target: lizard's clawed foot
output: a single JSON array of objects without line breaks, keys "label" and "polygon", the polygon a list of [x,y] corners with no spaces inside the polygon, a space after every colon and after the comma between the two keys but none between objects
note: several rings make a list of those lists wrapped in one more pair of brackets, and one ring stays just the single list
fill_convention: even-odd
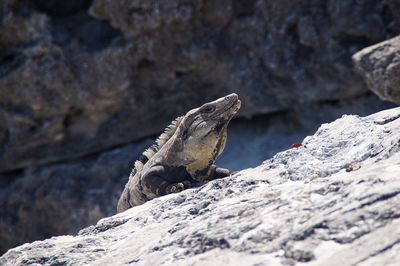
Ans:
[{"label": "lizard's clawed foot", "polygon": [[167,194],[173,193],[177,193],[183,191],[183,190],[191,187],[191,182],[186,180],[181,182],[180,182],[173,185],[168,186],[166,190]]}]

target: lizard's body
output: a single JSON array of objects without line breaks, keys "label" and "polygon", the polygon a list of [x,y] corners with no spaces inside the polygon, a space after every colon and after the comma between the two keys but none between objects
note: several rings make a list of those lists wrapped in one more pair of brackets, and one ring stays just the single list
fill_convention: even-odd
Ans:
[{"label": "lizard's body", "polygon": [[236,94],[231,94],[212,102],[207,103],[200,107],[189,111],[185,116],[179,117],[160,135],[155,144],[145,151],[135,165],[133,170],[119,200],[117,210],[120,212],[160,196],[180,191],[196,184],[201,184],[213,179],[229,175],[229,170],[215,167],[214,163],[216,159],[223,151],[226,140],[228,123],[238,110],[241,104]]}]

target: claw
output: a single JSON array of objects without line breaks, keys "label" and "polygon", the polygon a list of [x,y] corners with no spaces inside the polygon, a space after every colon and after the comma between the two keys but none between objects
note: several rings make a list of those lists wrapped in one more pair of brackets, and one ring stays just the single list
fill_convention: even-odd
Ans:
[{"label": "claw", "polygon": [[171,187],[167,188],[167,194],[172,193],[177,193],[182,191],[188,188],[192,187],[192,183],[189,181],[186,180],[181,182],[170,186]]}]

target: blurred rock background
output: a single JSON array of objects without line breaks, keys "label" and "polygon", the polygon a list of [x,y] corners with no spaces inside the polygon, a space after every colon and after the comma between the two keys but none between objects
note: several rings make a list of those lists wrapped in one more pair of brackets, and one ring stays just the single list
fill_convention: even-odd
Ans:
[{"label": "blurred rock background", "polygon": [[116,203],[136,158],[173,118],[205,102],[232,92],[238,93],[243,103],[239,118],[232,122],[226,152],[220,159],[220,165],[236,169],[255,166],[279,151],[290,147],[292,143],[300,141],[322,123],[331,121],[345,113],[364,115],[394,106],[380,100],[370,92],[352,62],[352,55],[363,48],[400,34],[400,0],[379,1],[317,0],[308,1],[236,0],[179,0],[159,1],[137,0],[2,0],[0,6],[0,254],[19,244],[56,235],[74,233],[83,227],[94,223],[100,218],[114,214]]}]

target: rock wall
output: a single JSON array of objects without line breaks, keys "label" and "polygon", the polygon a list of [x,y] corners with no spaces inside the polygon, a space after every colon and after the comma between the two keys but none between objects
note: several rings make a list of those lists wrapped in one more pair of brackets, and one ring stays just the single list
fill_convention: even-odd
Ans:
[{"label": "rock wall", "polygon": [[371,90],[379,96],[383,100],[389,101],[400,104],[400,36],[394,38],[364,49],[354,55],[353,59],[359,72],[364,75],[366,82]]},{"label": "rock wall", "polygon": [[352,68],[351,55],[362,48],[383,40],[400,31],[398,14],[399,4],[395,1],[369,1],[355,6],[349,1],[267,1],[184,1],[180,0],[164,1],[119,0],[71,1],[62,5],[54,0],[4,0],[1,5],[0,48],[0,157],[0,171],[6,171],[79,157],[133,141],[157,133],[170,120],[190,108],[229,92],[237,92],[243,99],[243,116],[294,109],[313,102],[351,98],[366,93],[365,85]]},{"label": "rock wall", "polygon": [[0,258],[0,265],[27,265],[31,264],[52,265],[161,265],[302,265],[306,263],[310,265],[397,265],[400,258],[400,182],[398,176],[400,169],[400,107],[366,117],[345,116],[332,123],[322,125],[314,135],[304,139],[301,146],[278,154],[258,167],[244,170],[230,177],[210,182],[205,186],[158,198],[114,216],[103,219],[97,224],[84,229],[76,236],[62,236],[23,245],[9,251]]},{"label": "rock wall", "polygon": [[[113,0],[56,1],[52,0],[3,0],[0,5],[0,213],[0,254],[15,245],[57,234],[72,233],[102,217],[111,215],[117,197],[136,157],[149,142],[148,138],[160,132],[169,121],[193,107],[231,92],[238,92],[244,105],[240,117],[255,119],[242,122],[240,133],[254,121],[258,136],[282,138],[262,145],[246,145],[254,135],[248,134],[246,138],[236,138],[236,147],[247,147],[249,155],[239,157],[230,154],[224,162],[239,169],[255,163],[251,154],[259,154],[257,161],[268,157],[316,127],[319,123],[330,120],[345,112],[368,114],[389,106],[370,95],[360,76],[355,73],[351,59],[354,52],[400,33],[400,4],[396,1],[365,1],[359,4],[347,1],[305,1],[233,0],[215,1],[173,0],[169,1]],[[295,134],[286,139],[288,133]]]}]

